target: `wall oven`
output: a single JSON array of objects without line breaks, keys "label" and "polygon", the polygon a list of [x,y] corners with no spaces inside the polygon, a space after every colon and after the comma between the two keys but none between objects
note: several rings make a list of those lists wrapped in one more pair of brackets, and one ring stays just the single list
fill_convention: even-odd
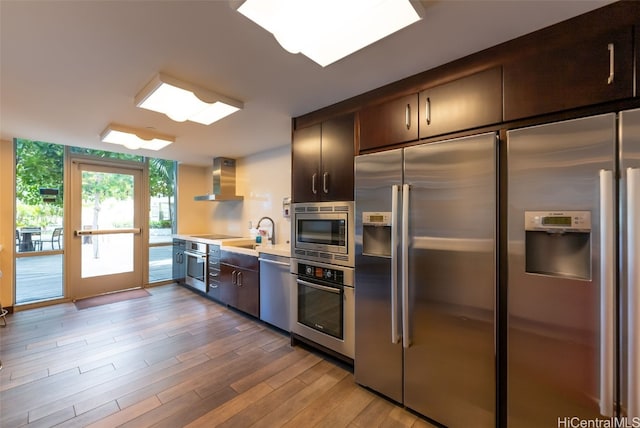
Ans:
[{"label": "wall oven", "polygon": [[299,203],[293,205],[294,219],[292,223],[292,233],[293,239],[292,252],[294,256],[303,259],[344,266],[353,267],[355,262],[353,237],[354,223],[354,204],[352,200],[345,202],[333,202]]},{"label": "wall oven", "polygon": [[354,356],[354,336],[355,332],[354,311],[354,268],[321,263],[300,259],[293,259],[291,265],[291,271],[295,278],[293,282],[293,295],[297,297],[292,300],[292,319],[291,332],[293,344],[296,340],[311,341],[313,345],[318,345],[352,363]]},{"label": "wall oven", "polygon": [[207,277],[208,273],[207,248],[207,244],[199,242],[187,241],[185,247],[184,255],[185,265],[185,283],[189,286],[203,292],[207,292]]}]

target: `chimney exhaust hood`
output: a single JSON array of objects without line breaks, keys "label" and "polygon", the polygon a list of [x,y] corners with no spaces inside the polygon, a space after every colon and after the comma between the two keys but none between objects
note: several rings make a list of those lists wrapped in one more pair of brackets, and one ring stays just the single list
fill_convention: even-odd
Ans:
[{"label": "chimney exhaust hood", "polygon": [[213,193],[204,195],[195,196],[193,200],[200,201],[238,201],[243,200],[243,196],[236,195],[236,160],[228,158],[218,157],[213,159],[213,172],[212,176],[213,182]]}]

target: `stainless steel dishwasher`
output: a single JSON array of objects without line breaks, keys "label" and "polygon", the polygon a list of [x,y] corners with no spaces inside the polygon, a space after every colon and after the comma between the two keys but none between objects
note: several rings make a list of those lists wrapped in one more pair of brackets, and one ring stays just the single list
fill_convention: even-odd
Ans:
[{"label": "stainless steel dishwasher", "polygon": [[290,259],[287,257],[264,253],[261,253],[259,258],[260,266],[260,319],[285,331],[290,332],[290,300],[291,290],[290,283],[291,279],[290,270]]}]

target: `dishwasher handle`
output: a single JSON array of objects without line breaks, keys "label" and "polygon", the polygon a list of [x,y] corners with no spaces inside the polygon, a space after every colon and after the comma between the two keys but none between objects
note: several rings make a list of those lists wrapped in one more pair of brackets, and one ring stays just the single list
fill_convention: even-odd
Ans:
[{"label": "dishwasher handle", "polygon": [[282,266],[290,267],[290,263],[284,262],[268,259],[262,258],[258,258],[258,261],[261,262]]}]

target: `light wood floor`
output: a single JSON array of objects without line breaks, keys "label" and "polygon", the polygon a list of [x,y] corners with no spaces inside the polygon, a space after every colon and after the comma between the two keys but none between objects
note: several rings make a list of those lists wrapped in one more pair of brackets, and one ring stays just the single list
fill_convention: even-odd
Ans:
[{"label": "light wood floor", "polygon": [[281,427],[343,426],[354,427],[427,427],[431,425],[411,413],[356,385],[349,369],[321,355],[299,347],[291,347],[287,336],[261,323],[198,296],[180,286],[168,285],[149,289],[152,296],[78,311],[72,303],[19,312],[8,317],[8,327],[0,329],[0,359],[4,367],[0,371],[0,427],[7,427],[117,427],[183,427]]}]

